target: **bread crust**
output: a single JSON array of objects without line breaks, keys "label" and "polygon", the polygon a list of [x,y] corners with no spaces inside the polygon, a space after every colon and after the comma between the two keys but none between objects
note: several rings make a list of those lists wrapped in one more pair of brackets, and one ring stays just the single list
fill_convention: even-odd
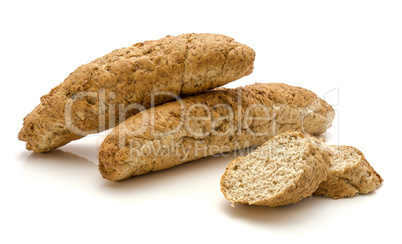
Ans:
[{"label": "bread crust", "polygon": [[[252,73],[255,54],[252,49],[224,35],[210,34],[185,34],[174,37],[170,36],[154,41],[147,41],[135,44],[129,47],[116,50],[87,64],[80,66],[59,85],[54,88],[46,95],[41,98],[41,103],[29,114],[25,117],[23,126],[18,136],[19,139],[26,142],[26,149],[38,152],[46,152],[66,144],[71,141],[81,138],[88,134],[95,133],[113,127],[127,118],[139,112],[136,108],[126,112],[122,120],[120,107],[127,108],[133,104],[138,104],[143,109],[151,107],[152,92],[166,92],[181,96],[199,93],[225,84]],[[162,104],[175,98],[168,95],[161,95],[154,98],[154,105]],[[66,113],[71,111],[71,115],[67,122]]]},{"label": "bread crust", "polygon": [[[165,169],[203,157],[262,144],[275,135],[288,130],[301,131],[312,134],[320,134],[326,131],[331,125],[335,114],[333,108],[323,100],[319,98],[312,92],[303,88],[291,86],[284,84],[268,83],[266,84],[257,84],[231,89],[220,88],[201,94],[161,105],[140,113],[128,119],[113,130],[104,140],[99,151],[99,170],[103,177],[109,180],[116,181],[126,179],[132,176]],[[183,119],[188,122],[190,116],[210,118],[197,122],[193,122],[180,126]],[[158,152],[155,148],[165,148],[165,154]],[[205,109],[193,108],[200,103]],[[267,110],[261,110],[258,105],[263,106]],[[142,130],[142,125],[151,125]],[[256,117],[264,117],[268,119],[262,120]],[[148,153],[143,153],[144,149],[148,149]],[[166,133],[174,129],[174,133]],[[200,152],[199,147],[206,150]],[[209,116],[205,111],[210,111]],[[230,109],[234,113],[229,113]],[[227,106],[218,106],[222,104]]]},{"label": "bread crust", "polygon": [[[221,179],[221,190],[225,197],[227,199],[233,203],[238,203],[252,205],[259,205],[271,207],[281,206],[297,202],[304,198],[311,196],[318,187],[321,182],[327,179],[329,158],[331,154],[326,145],[320,140],[308,134],[299,132],[287,131],[272,138],[262,145],[257,149],[244,157],[240,157],[232,161],[227,167]],[[233,172],[236,167],[248,160],[253,160],[256,156],[276,161],[274,160],[272,154],[266,152],[266,147],[269,147],[271,142],[285,136],[295,137],[299,139],[304,138],[308,139],[309,143],[308,150],[301,152],[304,156],[303,167],[296,179],[286,179],[292,183],[274,195],[270,196],[262,196],[262,199],[258,201],[253,200],[252,197],[246,196],[242,196],[242,198],[237,198],[233,196],[230,193],[236,185],[232,184]],[[255,181],[260,181],[271,180],[273,179],[261,179],[259,175],[255,175]],[[290,161],[288,166],[285,162],[281,162],[281,167],[292,167]]]},{"label": "bread crust", "polygon": [[[373,191],[380,186],[383,181],[382,177],[380,176],[368,162],[361,151],[351,146],[329,146],[332,151],[332,155],[330,162],[330,168],[327,180],[321,183],[314,195],[322,195],[328,197],[337,199],[340,198],[352,197],[359,194]],[[348,152],[345,151],[352,151],[361,157],[356,163],[352,159],[343,166],[345,167],[337,167],[337,159],[343,156],[345,157]]]}]

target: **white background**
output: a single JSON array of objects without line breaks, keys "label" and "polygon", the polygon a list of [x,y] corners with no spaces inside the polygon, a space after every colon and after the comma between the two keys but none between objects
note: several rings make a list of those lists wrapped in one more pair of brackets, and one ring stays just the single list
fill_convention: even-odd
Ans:
[{"label": "white background", "polygon": [[[1,118],[0,237],[0,243],[144,243],[224,241],[230,243],[286,243],[291,241],[372,243],[385,240],[400,240],[401,209],[399,205],[401,184],[401,92],[399,84],[402,80],[402,1],[236,1],[224,2],[216,1],[98,1],[94,2],[78,1],[2,1],[0,5]],[[234,157],[212,157],[185,164],[171,169],[138,177],[119,183],[109,182],[101,177],[97,169],[97,151],[106,133],[79,140],[48,154],[37,154],[26,151],[24,143],[16,139],[24,117],[39,103],[39,98],[59,83],[80,65],[88,62],[113,50],[139,42],[190,32],[204,32],[226,34],[256,50],[255,70],[251,75],[226,86],[233,87],[259,82],[282,82],[307,88],[329,101],[338,112],[333,126],[327,134],[328,143],[352,145],[360,149],[386,182],[374,193],[347,199],[334,200],[320,197],[311,197],[296,204],[277,208],[258,207],[237,205],[233,209],[220,192],[219,181],[226,166]]]}]

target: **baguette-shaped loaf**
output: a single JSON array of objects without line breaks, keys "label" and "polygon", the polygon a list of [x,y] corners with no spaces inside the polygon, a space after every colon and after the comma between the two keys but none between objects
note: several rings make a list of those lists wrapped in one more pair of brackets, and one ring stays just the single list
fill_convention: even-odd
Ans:
[{"label": "baguette-shaped loaf", "polygon": [[306,197],[311,196],[315,190],[319,187],[319,184],[327,178],[330,152],[324,142],[310,135],[303,133],[290,131],[275,136],[262,145],[254,151],[243,157],[239,157],[234,160],[227,166],[226,170],[221,179],[221,190],[225,197],[227,199],[233,203],[239,203],[253,205],[260,205],[274,207],[295,203]]},{"label": "baguette-shaped loaf", "polygon": [[[113,127],[139,111],[174,99],[174,95],[186,95],[199,93],[225,84],[252,73],[255,54],[252,49],[224,35],[210,34],[184,34],[174,37],[170,36],[154,41],[147,41],[114,51],[85,65],[80,66],[66,78],[64,82],[54,88],[46,95],[41,98],[41,103],[29,114],[25,117],[23,126],[18,136],[19,139],[26,142],[26,149],[38,152],[46,152],[92,133],[96,133]],[[151,96],[155,92],[160,94],[156,96]]]},{"label": "baguette-shaped loaf", "polygon": [[375,190],[376,188],[380,186],[383,181],[381,177],[366,160],[362,152],[355,148],[350,146],[328,146],[332,151],[332,155],[330,159],[330,166],[327,180],[321,183],[314,195],[321,195],[337,199],[338,198],[352,197],[360,193],[368,193]]},{"label": "baguette-shaped loaf", "polygon": [[231,89],[219,88],[199,95],[188,97],[178,101],[171,102],[143,111],[128,119],[113,130],[104,140],[99,151],[99,170],[104,178],[115,181],[126,179],[132,176],[165,169],[190,161],[215,154],[260,145],[275,135],[288,130],[301,131],[311,134],[320,134],[326,131],[331,125],[335,114],[332,107],[309,90],[284,84],[268,83],[266,84],[257,84]]}]

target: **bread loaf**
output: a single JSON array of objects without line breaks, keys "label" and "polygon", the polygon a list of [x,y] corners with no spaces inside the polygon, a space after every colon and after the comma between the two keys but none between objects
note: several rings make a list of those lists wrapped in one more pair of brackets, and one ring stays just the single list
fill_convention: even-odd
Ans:
[{"label": "bread loaf", "polygon": [[302,131],[312,134],[320,134],[324,132],[330,127],[334,117],[334,111],[332,107],[309,90],[284,84],[269,83],[271,84],[256,84],[234,89],[219,88],[199,95],[188,97],[178,101],[171,102],[143,111],[128,119],[113,130],[104,140],[99,151],[99,170],[104,178],[115,181],[126,179],[132,176],[165,169],[203,157],[239,149],[261,145],[273,136],[287,130]]},{"label": "bread loaf", "polygon": [[41,103],[30,113],[25,117],[23,126],[18,136],[19,139],[26,142],[26,149],[38,152],[46,152],[92,133],[96,133],[113,127],[141,110],[175,99],[175,95],[181,96],[199,93],[225,84],[252,73],[255,54],[252,49],[235,41],[231,38],[223,35],[209,34],[184,34],[174,37],[170,36],[154,41],[147,41],[135,44],[129,47],[116,50],[87,64],[80,66],[59,85],[54,88],[46,95],[41,98]]},{"label": "bread loaf", "polygon": [[253,205],[262,205],[272,207],[280,206],[297,202],[302,199],[311,195],[318,187],[321,182],[327,178],[328,168],[328,163],[330,155],[329,151],[323,142],[308,134],[297,132],[285,132],[272,138],[254,151],[248,154],[244,157],[239,157],[231,162],[226,169],[221,179],[221,190],[225,197],[233,203],[239,203]]},{"label": "bread loaf", "polygon": [[368,193],[375,190],[376,188],[380,186],[383,181],[381,177],[366,160],[362,152],[355,148],[350,146],[329,146],[332,151],[332,155],[330,159],[330,166],[327,180],[321,183],[318,189],[313,193],[316,195],[321,195],[333,198],[340,198],[351,197],[361,193]]}]

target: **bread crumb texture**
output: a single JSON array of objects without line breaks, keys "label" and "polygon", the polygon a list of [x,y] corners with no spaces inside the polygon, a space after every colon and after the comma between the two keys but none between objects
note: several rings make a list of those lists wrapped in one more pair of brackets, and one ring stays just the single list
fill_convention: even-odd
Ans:
[{"label": "bread crumb texture", "polygon": [[373,191],[380,186],[383,181],[382,177],[375,171],[365,158],[362,152],[355,148],[350,146],[330,146],[332,153],[328,177],[326,181],[322,182],[316,192],[313,193],[316,195],[321,195],[337,199],[338,198],[352,197],[361,193],[368,193]]},{"label": "bread crumb texture", "polygon": [[239,203],[253,205],[262,205],[271,207],[275,207],[297,202],[306,197],[311,196],[318,187],[321,182],[327,179],[330,151],[324,143],[314,137],[304,133],[288,131],[273,137],[253,152],[243,157],[240,157],[232,161],[228,166],[221,179],[221,190],[225,197],[233,203]]}]

